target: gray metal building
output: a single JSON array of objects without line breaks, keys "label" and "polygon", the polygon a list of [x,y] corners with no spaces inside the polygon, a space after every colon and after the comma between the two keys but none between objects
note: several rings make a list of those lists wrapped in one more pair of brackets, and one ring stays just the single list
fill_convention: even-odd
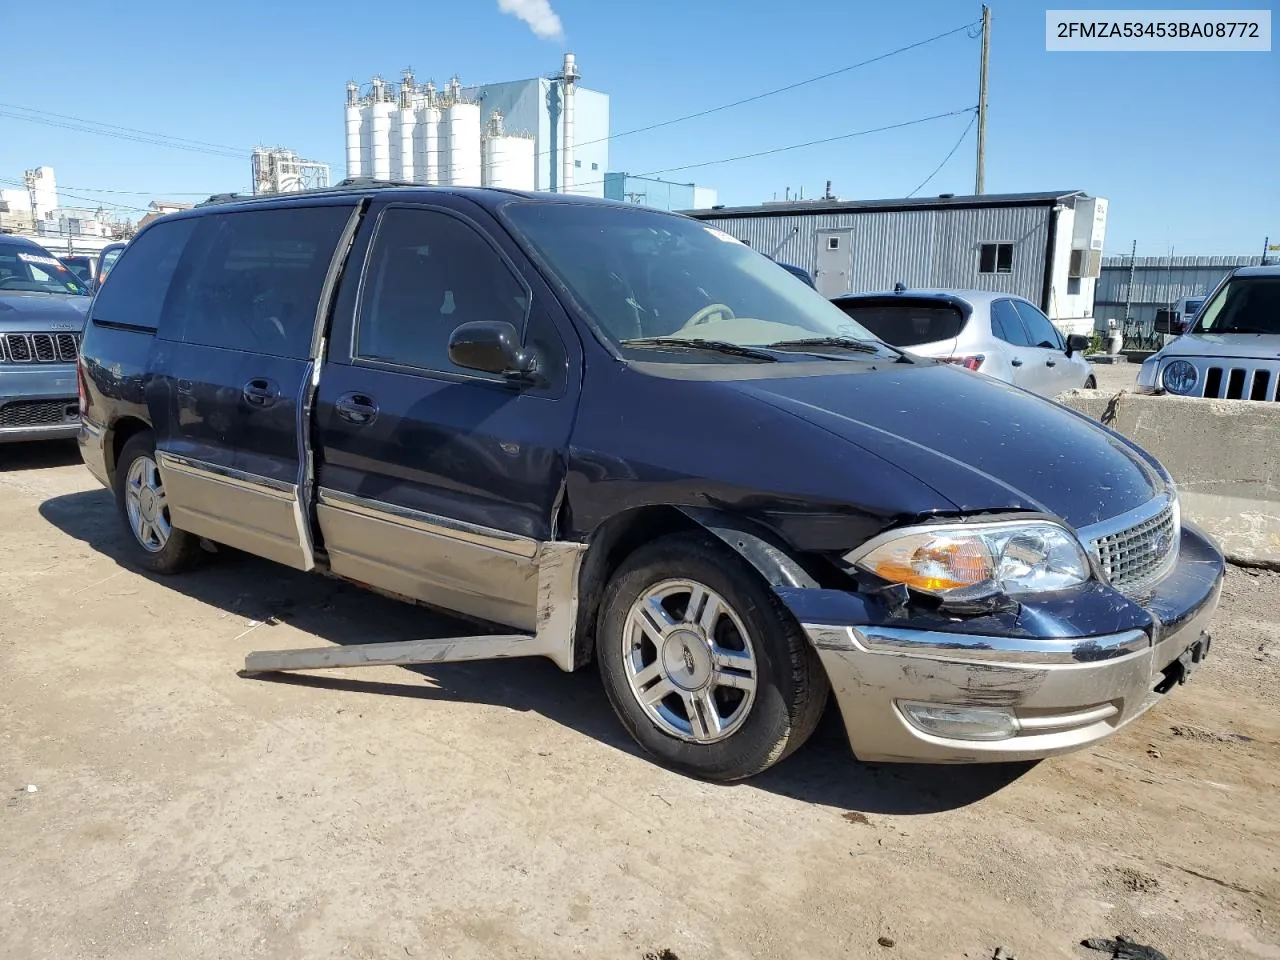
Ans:
[{"label": "gray metal building", "polygon": [[1182,298],[1204,296],[1215,288],[1224,276],[1237,267],[1259,265],[1262,258],[1258,256],[1199,256],[1143,257],[1112,256],[1103,258],[1093,312],[1099,320],[1115,319],[1119,325],[1125,318],[1126,303],[1130,300],[1130,275],[1133,279],[1129,315],[1138,326],[1149,331],[1159,309],[1174,307]]},{"label": "gray metal building", "polygon": [[1038,304],[1066,332],[1090,332],[1093,328],[1094,283],[1101,266],[1107,201],[1075,190],[1053,192],[860,201],[823,200],[768,203],[758,206],[689,211],[689,215],[713,225],[767,255],[809,270],[824,296],[892,289],[897,281],[916,288],[940,287],[990,290],[1020,295]]}]

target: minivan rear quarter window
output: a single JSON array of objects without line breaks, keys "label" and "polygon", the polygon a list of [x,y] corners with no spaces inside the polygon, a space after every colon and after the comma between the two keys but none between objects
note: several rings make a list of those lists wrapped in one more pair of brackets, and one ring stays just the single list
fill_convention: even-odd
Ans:
[{"label": "minivan rear quarter window", "polygon": [[112,270],[113,285],[101,287],[94,299],[92,313],[94,322],[137,327],[154,330],[159,327],[163,305],[177,266],[185,248],[199,221],[188,218],[157,223],[140,233],[121,256]]},{"label": "minivan rear quarter window", "polygon": [[[198,218],[199,226],[180,264],[166,310],[162,337],[193,344],[301,359],[309,356],[316,311],[329,264],[351,212],[350,205],[323,206],[227,212]],[[127,255],[113,273],[111,283],[129,259]]]},{"label": "minivan rear quarter window", "polygon": [[965,318],[960,308],[950,303],[933,300],[917,300],[895,297],[891,299],[860,298],[835,302],[849,316],[882,340],[892,345],[906,348],[956,338],[965,325]]}]

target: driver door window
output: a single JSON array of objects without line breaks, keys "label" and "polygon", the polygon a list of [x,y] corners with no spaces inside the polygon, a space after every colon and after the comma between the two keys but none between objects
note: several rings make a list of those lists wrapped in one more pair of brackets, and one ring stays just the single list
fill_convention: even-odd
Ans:
[{"label": "driver door window", "polygon": [[482,236],[460,218],[431,209],[387,208],[379,223],[366,272],[356,335],[355,357],[391,365],[477,377],[502,378],[454,366],[447,355],[450,335],[461,324],[472,321],[506,321],[523,335],[530,304],[530,294],[502,257]]}]

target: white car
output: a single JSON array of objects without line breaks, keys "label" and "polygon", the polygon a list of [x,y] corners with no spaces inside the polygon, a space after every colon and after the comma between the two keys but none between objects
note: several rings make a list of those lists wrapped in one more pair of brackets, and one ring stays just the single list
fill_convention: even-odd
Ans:
[{"label": "white car", "polygon": [[1091,366],[1083,357],[1090,338],[1080,335],[1064,336],[1041,310],[1022,297],[1001,293],[971,290],[910,290],[903,288],[890,292],[843,295],[831,301],[885,342],[918,355],[957,364],[1050,398],[1070,389],[1097,386]]},{"label": "white car", "polygon": [[1197,314],[1193,328],[1144,361],[1137,382],[1139,393],[1168,393],[1180,396],[1267,401],[1280,401],[1280,265],[1239,268],[1222,281]]}]

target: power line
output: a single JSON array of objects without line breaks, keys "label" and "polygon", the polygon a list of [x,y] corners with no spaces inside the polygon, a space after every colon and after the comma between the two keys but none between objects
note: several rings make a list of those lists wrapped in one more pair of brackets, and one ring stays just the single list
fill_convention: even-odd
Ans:
[{"label": "power line", "polygon": [[0,102],[0,108],[7,110],[16,110],[41,117],[50,117],[113,131],[137,135],[201,147],[233,152],[238,155],[249,152],[238,147],[222,144],[167,135],[125,126],[115,125],[58,113],[42,109],[36,109],[13,104]]},{"label": "power line", "polygon": [[934,178],[954,155],[977,120],[977,108],[975,108],[968,123],[954,145],[944,158],[924,180],[906,196],[910,199]]},{"label": "power line", "polygon": [[229,149],[214,149],[163,139],[161,135],[145,136],[96,128],[77,123],[66,122],[39,116],[29,116],[0,109],[0,117],[35,123],[73,131],[90,133],[115,139],[172,148],[224,158],[242,160],[248,152],[233,152]]},{"label": "power line", "polygon": [[[808,147],[830,143],[908,127],[949,117],[977,111],[972,106],[933,115],[815,140],[724,158],[662,169],[634,175],[640,177],[651,177],[660,174],[677,172],[778,154]],[[575,184],[575,187],[603,184],[603,180]]]},{"label": "power line", "polygon": [[[982,21],[977,20],[895,49],[865,60],[803,80],[798,81],[748,97],[678,117],[625,131],[598,139],[578,142],[573,145],[575,149],[665,127],[758,101],[834,77],[884,60],[969,29]],[[548,155],[553,151],[543,151],[540,156]]]},{"label": "power line", "polygon": [[[65,192],[59,187],[57,191],[60,200],[64,197],[71,199],[80,200],[100,206],[136,211],[144,213],[150,212],[149,208],[103,201],[99,199],[81,196]],[[0,177],[0,184],[6,184],[19,187],[26,187],[25,182]]]}]

